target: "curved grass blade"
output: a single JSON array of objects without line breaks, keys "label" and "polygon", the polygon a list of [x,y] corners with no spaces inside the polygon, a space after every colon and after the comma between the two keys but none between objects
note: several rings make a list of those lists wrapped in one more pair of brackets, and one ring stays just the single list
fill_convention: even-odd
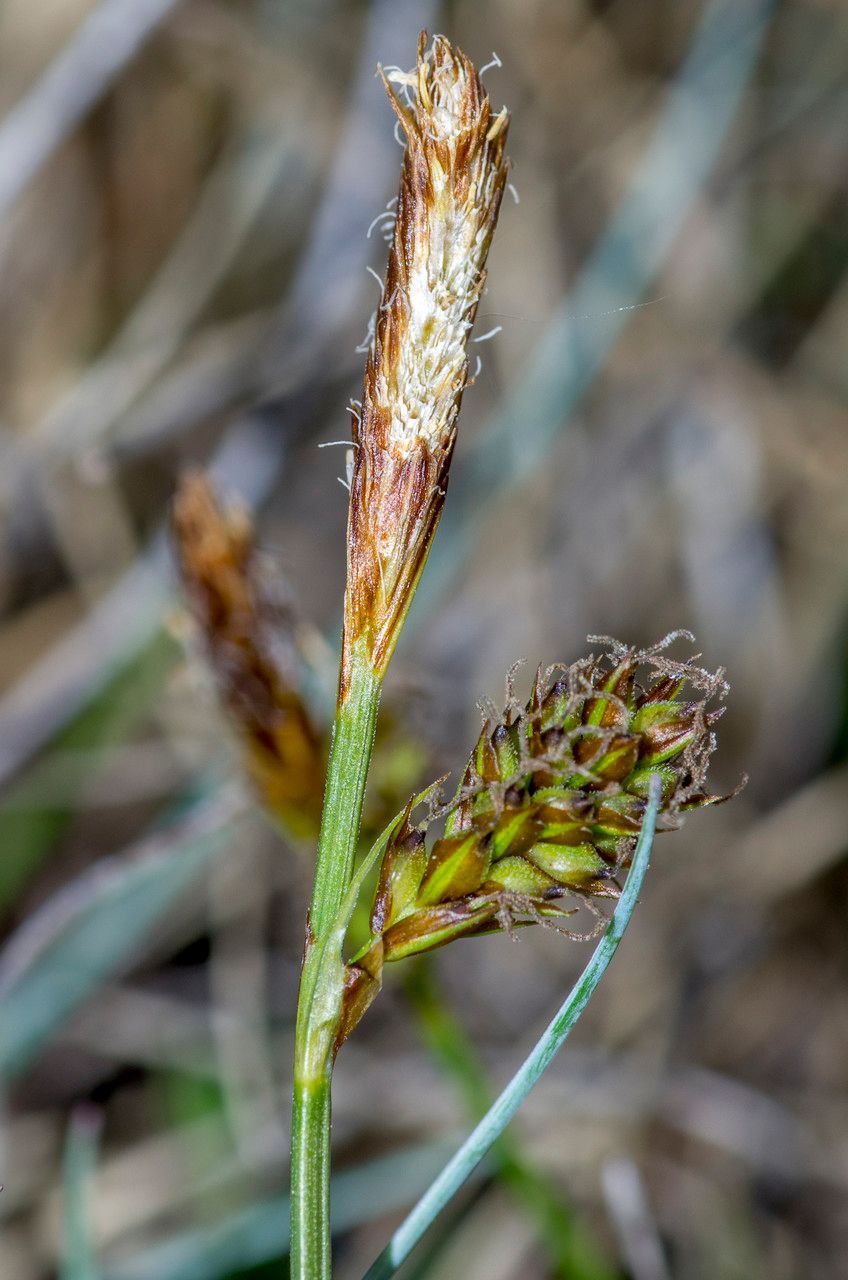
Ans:
[{"label": "curved grass blade", "polygon": [[648,804],[630,872],[614,915],[577,983],[524,1062],[484,1117],[393,1235],[388,1245],[366,1274],[365,1280],[387,1280],[408,1256],[430,1225],[497,1140],[563,1044],[585,1008],[607,968],[632,917],[649,863],[660,799],[660,779],[655,774],[651,781]]},{"label": "curved grass blade", "polygon": [[[552,1181],[528,1159],[520,1143],[507,1131],[497,1140],[492,1151],[496,1171],[502,1182],[535,1223],[539,1238],[548,1253],[553,1274],[565,1280],[615,1280],[619,1273],[604,1255],[574,1210]],[[480,1120],[494,1102],[485,1068],[463,1026],[445,1004],[433,980],[430,957],[421,957],[413,967],[404,988],[418,1016],[419,1029],[428,1048],[457,1088],[473,1121]]]},{"label": "curved grass blade", "polygon": [[188,887],[209,859],[224,847],[242,800],[236,788],[229,788],[211,800],[198,801],[179,822],[146,839],[128,853],[101,862],[63,889],[17,931],[0,956],[0,1076],[8,1080],[19,1075],[67,1018],[105,981],[126,968],[150,930]]}]

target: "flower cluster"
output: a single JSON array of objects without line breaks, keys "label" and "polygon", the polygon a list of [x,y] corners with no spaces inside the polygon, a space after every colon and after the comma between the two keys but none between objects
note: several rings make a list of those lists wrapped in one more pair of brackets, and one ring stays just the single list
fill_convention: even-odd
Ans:
[{"label": "flower cluster", "polygon": [[511,687],[503,714],[488,714],[453,801],[430,815],[444,818],[444,834],[428,846],[424,827],[412,825],[410,805],[395,828],[384,853],[370,917],[371,939],[348,965],[343,1040],[379,991],[384,963],[438,947],[458,937],[535,921],[560,923],[577,897],[591,906],[593,899],[618,896],[617,874],[631,859],[645,812],[650,779],[657,774],[662,789],[657,831],[676,829],[684,812],[722,800],[704,790],[707,764],[715,745],[714,725],[723,708],[709,705],[727,694],[722,672],[707,673],[692,659],[678,663],[663,652],[680,631],[651,648],[638,651],[608,640],[606,653],[537,673],[528,703],[517,705]]}]

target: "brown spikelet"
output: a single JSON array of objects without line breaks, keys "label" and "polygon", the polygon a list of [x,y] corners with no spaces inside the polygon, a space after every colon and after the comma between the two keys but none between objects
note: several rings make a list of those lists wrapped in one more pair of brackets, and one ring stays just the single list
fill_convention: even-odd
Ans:
[{"label": "brown spikelet", "polygon": [[286,639],[290,649],[292,624],[275,600],[258,562],[251,523],[246,513],[237,508],[222,509],[205,474],[195,470],[182,477],[173,507],[173,526],[180,570],[191,610],[203,636],[210,664],[245,745],[248,768],[268,807],[297,832],[307,834],[317,829],[323,790],[324,752],[321,739],[313,725],[296,686],[292,662],[285,662]]},{"label": "brown spikelet", "polygon": [[372,667],[384,672],[423,566],[442,509],[456,433],[456,420],[468,374],[467,341],[484,283],[486,261],[508,172],[504,149],[508,125],[506,109],[496,115],[472,62],[442,36],[435,36],[429,51],[422,31],[415,71],[381,73],[406,139],[393,240],[365,372],[361,419],[353,422],[354,459],[348,529],[348,568],[340,700],[347,694],[352,648],[364,640]]}]

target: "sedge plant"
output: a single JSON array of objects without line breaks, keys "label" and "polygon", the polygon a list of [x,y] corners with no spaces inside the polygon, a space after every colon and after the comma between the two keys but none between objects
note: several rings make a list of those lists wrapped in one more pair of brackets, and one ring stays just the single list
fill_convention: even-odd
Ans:
[{"label": "sedge plant", "polygon": [[[252,773],[266,802],[288,829],[319,830],[296,1020],[291,1163],[291,1275],[294,1280],[326,1280],[331,1275],[330,1208],[331,1084],[336,1055],[380,991],[385,965],[482,933],[544,924],[570,937],[601,937],[581,978],[521,1068],[395,1235],[368,1275],[389,1277],[494,1142],[571,1030],[605,971],[635,907],[655,832],[674,829],[688,810],[717,802],[705,786],[725,684],[722,675],[667,655],[681,631],[644,650],[594,636],[598,651],[572,664],[538,668],[528,700],[517,699],[510,676],[504,708],[488,713],[453,796],[445,801],[438,782],[412,798],[355,866],[382,685],[430,549],[445,501],[461,401],[469,377],[468,342],[485,281],[486,261],[507,179],[508,111],[494,109],[471,61],[445,38],[421,35],[415,69],[381,72],[406,143],[382,295],[371,325],[362,399],[353,408],[344,618],[335,716],[321,801],[322,745],[292,688],[275,667],[273,612],[250,571],[248,534],[237,517],[220,515],[202,478],[188,478],[176,504],[175,523],[184,579],[207,637],[210,654],[242,732]],[[378,877],[367,917],[366,940],[351,956],[346,949],[349,926],[372,871]],[[587,932],[572,928],[579,907],[595,922]]]},{"label": "sedge plant", "polygon": [[[182,476],[173,508],[173,533],[182,579],[193,619],[192,634],[202,640],[206,659],[241,740],[243,764],[256,796],[289,845],[306,858],[311,856],[320,816],[327,747],[325,725],[306,704],[302,691],[310,678],[320,678],[309,658],[316,645],[272,559],[259,551],[251,520],[240,505],[220,502],[207,475],[193,469]],[[563,1197],[515,1144],[504,1140],[496,1146],[496,1172],[534,1223],[556,1274],[566,1280],[611,1280],[615,1273]],[[425,1044],[455,1086],[473,1121],[482,1118],[493,1099],[485,1071],[459,1021],[449,1013],[426,955],[408,968],[405,990]],[[373,759],[381,776],[378,802],[370,805],[361,825],[360,846],[399,806],[425,766],[421,751],[397,723],[393,729],[390,709],[388,736],[382,716]],[[371,923],[367,902],[360,902],[352,924],[354,932],[369,934]]]},{"label": "sedge plant", "polygon": [[338,917],[350,884],[382,684],[428,554],[445,498],[461,399],[468,376],[468,340],[485,280],[485,264],[506,182],[507,111],[495,113],[472,62],[439,36],[428,51],[422,32],[415,71],[383,73],[388,94],[406,140],[391,249],[367,358],[361,407],[353,418],[353,456],[347,542],[347,575],[338,697],[308,925],[296,1029],[292,1150],[292,1276],[329,1276],[330,1079],[343,1016],[344,976],[334,948]]}]

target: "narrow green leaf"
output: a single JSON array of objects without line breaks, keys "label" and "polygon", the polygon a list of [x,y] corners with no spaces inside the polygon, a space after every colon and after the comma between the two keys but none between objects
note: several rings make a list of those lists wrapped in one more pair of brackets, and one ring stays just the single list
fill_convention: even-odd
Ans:
[{"label": "narrow green leaf", "polygon": [[223,847],[241,802],[234,788],[212,800],[199,801],[178,823],[155,834],[123,854],[101,862],[60,891],[23,924],[0,955],[0,1076],[9,1079],[20,1074],[72,1013],[105,981],[128,967],[148,933],[189,886],[206,863]]},{"label": "narrow green leaf", "polygon": [[[564,1280],[612,1280],[618,1273],[604,1257],[564,1196],[548,1178],[528,1160],[518,1141],[508,1132],[501,1135],[493,1148],[496,1168],[501,1179],[535,1222],[556,1274]],[[471,1118],[476,1121],[486,1114],[493,1100],[485,1070],[464,1028],[442,999],[432,977],[432,965],[425,959],[412,966],[404,986],[418,1016],[419,1028],[428,1047],[457,1086]]]}]

